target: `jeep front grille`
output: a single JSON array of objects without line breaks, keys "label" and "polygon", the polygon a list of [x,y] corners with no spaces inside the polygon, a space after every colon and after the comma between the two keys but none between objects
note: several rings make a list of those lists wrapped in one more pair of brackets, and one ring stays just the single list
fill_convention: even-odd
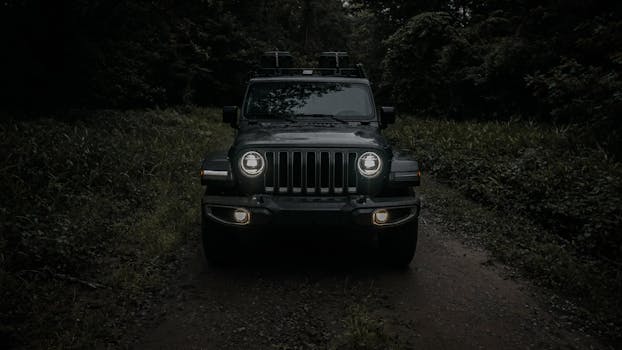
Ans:
[{"label": "jeep front grille", "polygon": [[264,184],[266,193],[281,194],[333,194],[356,193],[357,187],[357,178],[356,167],[357,153],[353,152],[325,151],[268,151],[264,153],[266,161],[266,170],[264,176]]}]

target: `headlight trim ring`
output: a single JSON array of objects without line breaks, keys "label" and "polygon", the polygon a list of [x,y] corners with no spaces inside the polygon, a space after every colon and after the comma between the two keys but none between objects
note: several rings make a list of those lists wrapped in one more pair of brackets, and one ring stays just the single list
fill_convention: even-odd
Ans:
[{"label": "headlight trim ring", "polygon": [[[383,165],[382,160],[382,159],[378,154],[374,152],[369,151],[362,154],[359,157],[357,161],[357,167],[360,175],[361,175],[367,178],[373,178],[377,176],[381,173]],[[377,165],[377,169],[372,172],[369,172],[369,170],[366,170],[361,167],[362,160],[363,162],[365,158],[369,156],[371,156],[375,157],[378,163]]]},{"label": "headlight trim ring", "polygon": [[[252,178],[260,176],[263,172],[265,168],[265,159],[259,152],[255,151],[246,151],[239,159],[239,167],[243,175]],[[244,163],[247,156],[255,155],[257,160],[260,162],[260,167],[254,173],[246,167]]]}]

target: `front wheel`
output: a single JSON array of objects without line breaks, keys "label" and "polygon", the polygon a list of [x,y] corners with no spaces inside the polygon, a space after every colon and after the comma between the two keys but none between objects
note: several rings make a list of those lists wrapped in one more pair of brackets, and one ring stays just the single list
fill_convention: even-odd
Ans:
[{"label": "front wheel", "polygon": [[219,265],[223,265],[227,263],[230,258],[230,254],[232,250],[233,240],[229,231],[225,228],[218,225],[212,221],[203,213],[202,216],[201,225],[202,243],[205,257],[208,263]]},{"label": "front wheel", "polygon": [[396,228],[384,230],[379,233],[379,246],[382,260],[390,266],[401,267],[407,267],[414,257],[417,245],[418,233],[418,218],[412,221]]}]

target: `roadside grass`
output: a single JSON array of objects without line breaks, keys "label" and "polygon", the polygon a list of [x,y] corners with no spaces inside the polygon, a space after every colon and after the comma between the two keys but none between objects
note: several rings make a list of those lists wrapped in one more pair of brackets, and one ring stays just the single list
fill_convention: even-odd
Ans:
[{"label": "roadside grass", "polygon": [[370,311],[364,306],[360,304],[354,304],[349,307],[347,314],[343,322],[344,329],[330,344],[329,349],[336,350],[373,350],[396,349],[401,349],[406,348],[400,342],[398,338],[391,335],[386,331],[384,321],[372,315]]},{"label": "roadside grass", "polygon": [[[455,232],[467,238],[477,240],[491,251],[497,259],[510,266],[519,268],[523,275],[532,278],[539,284],[550,288],[562,297],[571,299],[577,307],[571,307],[559,301],[559,307],[570,313],[579,315],[595,330],[615,342],[621,341],[622,321],[622,218],[622,166],[597,147],[588,148],[575,139],[571,128],[561,129],[521,122],[459,122],[421,119],[406,117],[389,130],[387,136],[402,147],[412,150],[423,165],[424,173],[430,173],[439,181],[459,190],[467,198],[457,198],[446,193],[441,186],[422,186],[426,202],[435,212],[450,218]],[[481,204],[474,206],[470,199]]]},{"label": "roadside grass", "polygon": [[6,121],[0,124],[0,191],[2,198],[0,206],[0,342],[10,347],[59,348],[124,347],[119,342],[137,316],[148,312],[153,301],[164,293],[181,246],[198,231],[201,188],[197,179],[200,161],[206,150],[228,146],[232,131],[219,123],[220,115],[215,109],[186,108],[142,111],[99,111],[71,117],[44,118],[23,122]]},{"label": "roadside grass", "polygon": [[[219,123],[219,113],[212,109],[188,108],[182,109],[119,112],[101,111],[64,119],[39,119],[26,122],[3,122],[0,126],[0,257],[0,342],[10,347],[59,348],[125,347],[120,341],[138,315],[150,312],[153,302],[164,294],[182,245],[198,230],[200,189],[197,173],[204,151],[229,145],[233,131]],[[620,340],[622,313],[622,260],[621,241],[622,166],[599,149],[582,146],[570,129],[557,129],[522,123],[461,123],[433,120],[405,119],[389,130],[387,135],[402,146],[413,150],[428,172],[483,205],[474,207],[469,200],[452,196],[438,186],[423,186],[427,204],[443,215],[451,217],[456,232],[481,242],[502,262],[519,268],[526,275],[582,306],[570,311],[591,317],[595,327],[605,331],[610,338]],[[345,331],[332,346],[337,349],[398,347],[378,321],[362,308],[353,308],[345,322]]]}]

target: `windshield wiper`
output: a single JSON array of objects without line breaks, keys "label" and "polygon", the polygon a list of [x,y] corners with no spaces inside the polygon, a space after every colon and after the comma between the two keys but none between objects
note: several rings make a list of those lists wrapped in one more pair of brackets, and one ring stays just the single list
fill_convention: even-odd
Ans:
[{"label": "windshield wiper", "polygon": [[349,123],[348,121],[335,116],[330,114],[305,114],[301,115],[304,117],[325,118],[329,118],[335,121],[337,121],[344,124],[348,124]]}]

